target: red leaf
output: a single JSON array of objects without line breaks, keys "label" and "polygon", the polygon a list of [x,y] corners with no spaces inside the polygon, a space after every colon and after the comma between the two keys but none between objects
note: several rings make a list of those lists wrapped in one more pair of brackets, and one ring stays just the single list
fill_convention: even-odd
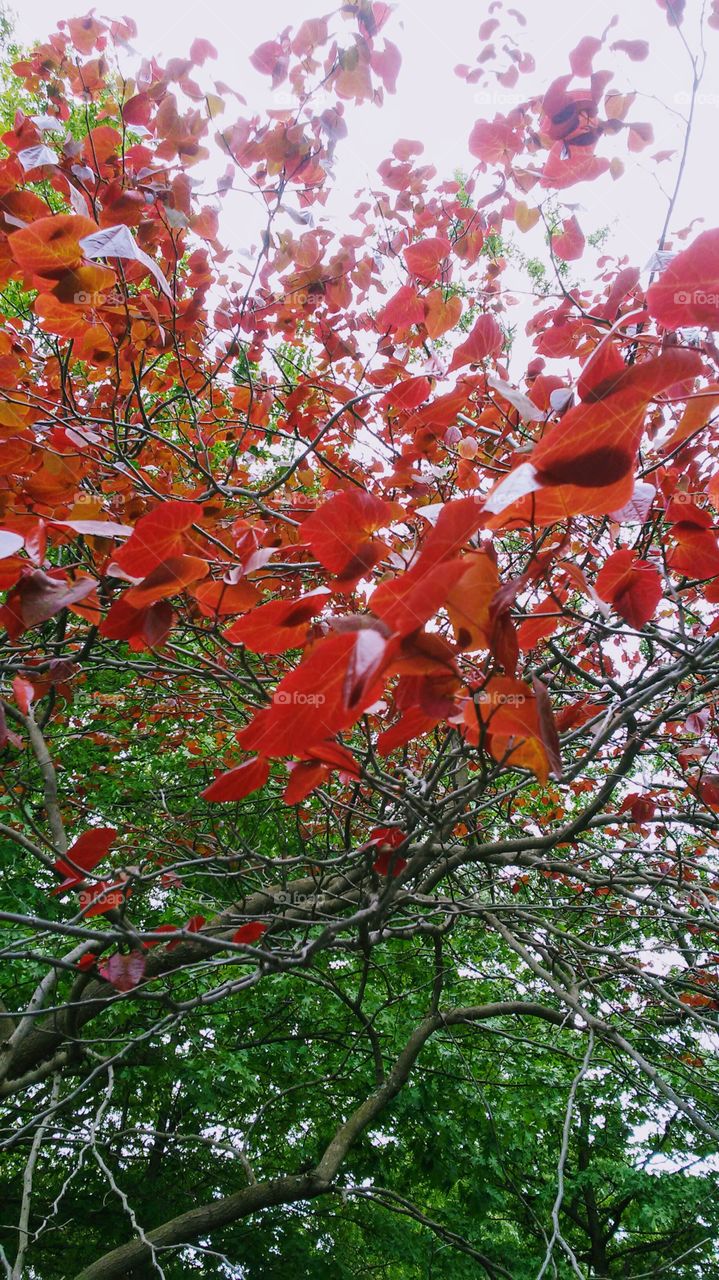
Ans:
[{"label": "red leaf", "polygon": [[141,583],[125,593],[125,603],[136,609],[145,608],[160,600],[180,593],[189,583],[197,581],[207,575],[209,568],[207,561],[194,556],[182,555],[170,557],[154,568]]},{"label": "red leaf", "polygon": [[541,184],[545,188],[563,189],[584,181],[593,181],[609,169],[610,162],[593,154],[589,148],[578,146],[568,146],[564,141],[557,141],[550,151],[542,173]]},{"label": "red leaf", "polygon": [[683,20],[686,0],[656,0],[659,5],[665,12],[669,26],[679,26]]},{"label": "red leaf", "polygon": [[585,36],[580,41],[577,47],[570,53],[569,60],[572,71],[575,76],[585,78],[591,76],[593,59],[602,47],[602,41],[595,37]]},{"label": "red leaf", "polygon": [[[184,931],[191,933],[198,933],[202,930],[206,923],[206,919],[203,915],[197,914],[189,919],[183,927]],[[185,940],[181,938],[167,944],[166,949],[168,953],[174,950]],[[158,926],[164,930],[166,926]]]},{"label": "red leaf", "polygon": [[671,551],[667,562],[670,568],[690,578],[713,578],[719,575],[719,546],[713,533],[688,522],[675,524],[671,533],[678,543]]},{"label": "red leaf", "polygon": [[387,92],[392,93],[396,92],[396,83],[401,64],[401,55],[399,50],[393,42],[385,39],[383,51],[373,50],[371,56],[370,63],[373,69],[381,79]]},{"label": "red leaf", "polygon": [[104,913],[123,904],[131,892],[124,882],[118,882],[102,881],[83,890],[79,893],[79,904],[83,915],[85,919]]},{"label": "red leaf", "polygon": [[364,848],[377,847],[377,856],[373,864],[373,868],[380,876],[396,878],[408,865],[406,859],[396,854],[396,849],[402,845],[407,838],[406,834],[398,828],[384,827],[377,827],[372,832]]},{"label": "red leaf", "polygon": [[206,919],[204,916],[197,914],[190,918],[183,927],[187,932],[194,933],[200,932],[206,923]]},{"label": "red leaf", "polygon": [[353,488],[339,494],[315,510],[302,526],[302,533],[307,539],[313,553],[329,571],[337,576],[336,589],[349,590],[380,560],[387,550],[385,543],[372,537],[376,531],[392,521],[394,513],[391,505],[365,491]]},{"label": "red leaf", "polygon": [[201,613],[209,617],[220,617],[243,613],[259,602],[260,597],[257,587],[252,583],[243,579],[235,583],[229,583],[223,580],[206,581],[193,588],[190,594],[196,600]]},{"label": "red leaf", "polygon": [[[150,932],[163,934],[177,934],[177,926],[169,923],[161,923],[152,926]],[[163,938],[153,938],[144,941],[144,945],[146,950],[163,944]]]},{"label": "red leaf", "polygon": [[385,756],[405,745],[411,740],[422,736],[437,724],[439,717],[429,715],[420,707],[414,707],[406,711],[397,722],[378,736],[377,743],[377,751],[381,756]]},{"label": "red leaf", "polygon": [[224,637],[234,643],[243,643],[254,652],[268,654],[283,653],[289,649],[301,647],[305,640],[310,620],[321,611],[329,595],[326,589],[321,588],[295,600],[274,600],[253,609],[224,632]]},{"label": "red leaf", "polygon": [[251,944],[259,940],[269,927],[268,924],[258,921],[251,921],[242,926],[233,933],[232,937],[232,941],[236,943]]},{"label": "red leaf", "polygon": [[401,846],[407,838],[405,833],[395,827],[381,826],[373,829],[368,838],[366,847],[374,844],[380,848],[395,849]]},{"label": "red leaf", "polygon": [[152,511],[139,520],[131,537],[114,557],[114,563],[127,574],[135,578],[143,578],[165,561],[181,555],[184,550],[187,530],[203,517],[203,509],[198,503],[169,500],[160,504]]},{"label": "red leaf", "polygon": [[394,331],[406,328],[414,324],[421,324],[424,318],[424,306],[423,302],[412,285],[404,285],[396,292],[379,312],[376,318],[376,327],[379,332]]},{"label": "red leaf", "polygon": [[301,804],[313,790],[330,776],[330,767],[318,761],[310,761],[302,761],[292,765],[289,779],[283,795],[283,802],[287,805]]},{"label": "red leaf", "polygon": [[383,621],[393,634],[406,635],[416,630],[433,617],[446,601],[458,579],[465,573],[467,567],[461,559],[434,564],[421,558],[416,567],[403,575],[385,580],[371,595],[368,602],[373,613]]},{"label": "red leaf", "polygon": [[343,702],[350,712],[365,705],[366,690],[385,662],[387,651],[387,642],[385,636],[379,631],[372,628],[364,628],[356,632],[354,645],[350,652],[345,674],[343,689]]},{"label": "red leaf", "polygon": [[83,867],[87,870],[91,870],[107,852],[116,839],[118,833],[114,828],[98,827],[89,829],[81,834],[70,847],[66,856],[71,859],[74,863]]},{"label": "red leaf", "polygon": [[701,779],[698,784],[698,792],[703,802],[709,807],[719,812],[719,773],[706,773]]},{"label": "red leaf", "polygon": [[72,844],[63,858],[57,860],[54,865],[55,871],[64,878],[63,883],[53,888],[51,892],[55,894],[62,893],[80,883],[84,877],[83,873],[91,871],[105,857],[118,834],[114,828],[97,827],[83,832]]},{"label": "red leaf", "polygon": [[378,406],[381,411],[391,407],[395,412],[407,412],[417,407],[428,398],[432,385],[429,378],[423,376],[408,379],[399,383],[388,392],[379,402]]},{"label": "red leaf", "polygon": [[441,264],[450,252],[451,246],[449,241],[444,237],[434,237],[417,241],[407,247],[403,251],[404,260],[409,271],[423,280],[430,282],[436,281],[440,274]]},{"label": "red leaf", "polygon": [[[465,546],[469,539],[483,525],[483,511],[482,502],[476,497],[467,497],[453,500],[444,504],[439,513],[433,528],[423,543],[419,562],[425,570],[432,566],[455,556]],[[424,514],[429,508],[419,508],[419,514]]]},{"label": "red leaf", "polygon": [[596,590],[601,599],[611,604],[630,626],[640,629],[652,618],[663,595],[662,580],[658,570],[648,562],[637,558],[630,549],[626,548],[616,552],[608,559],[597,577]]},{"label": "red leaf", "polygon": [[146,608],[136,609],[123,596],[115,601],[100,627],[100,634],[105,638],[127,640],[133,648],[151,648],[160,646],[165,641],[174,621],[174,615],[171,606],[164,600]]},{"label": "red leaf", "polygon": [[13,633],[8,625],[8,631],[15,636],[24,630],[36,626],[84,599],[97,585],[94,579],[84,577],[74,582],[68,581],[64,576],[54,577],[37,568],[21,580],[6,602],[8,608],[15,614],[16,624]]},{"label": "red leaf", "polygon": [[206,39],[202,38],[196,38],[191,44],[189,57],[195,65],[202,65],[207,58],[215,59],[218,57],[216,48]]},{"label": "red leaf", "polygon": [[719,328],[719,228],[706,231],[699,235],[687,249],[677,254],[655,283],[648,289],[646,303],[650,315],[666,328],[671,329],[694,325],[706,326],[713,329]]},{"label": "red leaf", "polygon": [[144,126],[148,125],[153,105],[152,100],[148,94],[140,93],[130,98],[122,107],[122,115],[125,122],[130,125],[138,124]]},{"label": "red leaf", "polygon": [[0,748],[4,748],[9,743],[19,749],[23,745],[21,737],[8,729],[3,703],[0,700]]},{"label": "red leaf", "polygon": [[306,19],[299,27],[292,41],[292,50],[295,55],[303,57],[309,53],[318,45],[324,44],[328,37],[328,27],[326,18]]},{"label": "red leaf", "polygon": [[469,363],[476,364],[480,363],[485,359],[501,352],[503,344],[503,336],[502,331],[496,320],[492,315],[486,313],[479,316],[467,338],[454,352],[450,367],[450,372],[457,368]]},{"label": "red leaf", "polygon": [[612,393],[620,383],[621,378],[627,371],[627,367],[617,346],[610,339],[604,339],[599,344],[588,361],[584,364],[577,382],[577,391],[581,400],[586,402],[599,399]]},{"label": "red leaf", "polygon": [[703,367],[700,355],[692,351],[673,346],[658,357],[630,367],[615,380],[613,394],[571,408],[543,436],[528,459],[492,489],[485,503],[489,515],[503,513],[501,523],[521,516],[538,524],[548,524],[575,514],[605,514],[619,509],[631,498],[635,460],[643,432],[647,403],[664,389],[698,375]]},{"label": "red leaf", "polygon": [[555,235],[552,239],[552,250],[559,257],[567,261],[572,261],[581,257],[585,247],[585,238],[574,215],[572,218],[563,222],[563,228],[561,233]]},{"label": "red leaf", "polygon": [[267,41],[259,45],[250,57],[250,62],[260,73],[270,75],[272,79],[272,86],[275,87],[285,79],[287,73],[288,59],[282,45],[277,41]]},{"label": "red leaf", "polygon": [[274,693],[271,707],[256,714],[250,724],[237,736],[242,748],[275,757],[298,756],[306,758],[309,748],[334,737],[337,733],[353,724],[365,709],[380,696],[383,684],[382,673],[392,651],[385,644],[382,648],[375,642],[370,649],[364,648],[355,656],[358,632],[328,635],[316,643],[302,662],[280,682]]},{"label": "red leaf", "polygon": [[269,763],[264,757],[256,757],[217,777],[201,794],[202,798],[211,802],[230,802],[239,801],[265,784],[269,776]]},{"label": "red leaf", "polygon": [[482,120],[477,121],[470,135],[468,145],[471,154],[485,163],[498,164],[513,157],[519,146],[519,136],[511,124],[503,117],[497,116],[493,122]]},{"label": "red leaf", "polygon": [[333,770],[339,770],[356,778],[360,778],[360,767],[357,761],[350,751],[337,742],[329,740],[308,747],[307,753],[311,760],[321,762]]},{"label": "red leaf", "polygon": [[562,775],[562,768],[559,736],[548,692],[542,681],[538,677],[532,676],[532,684],[536,698],[540,737],[546,752],[551,771],[555,778],[560,779]]},{"label": "red leaf", "polygon": [[407,865],[407,860],[393,853],[391,849],[382,849],[373,863],[373,869],[380,875],[395,878],[400,875]]}]

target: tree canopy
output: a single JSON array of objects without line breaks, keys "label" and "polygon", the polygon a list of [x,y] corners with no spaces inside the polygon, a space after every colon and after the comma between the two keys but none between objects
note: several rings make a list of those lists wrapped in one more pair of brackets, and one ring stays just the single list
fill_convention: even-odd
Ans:
[{"label": "tree canopy", "polygon": [[[160,66],[129,19],[77,17],[27,51],[6,42],[0,102],[0,744],[3,802],[0,830],[0,1264],[9,1280],[164,1276],[520,1280],[717,1279],[719,1090],[719,713],[719,229],[673,225],[696,106],[719,22],[719,0],[696,15],[680,0],[645,1],[653,20],[669,24],[688,73],[679,147],[664,151],[627,80],[652,51],[630,14],[581,39],[551,84],[525,44],[523,13],[492,0],[460,78],[509,95],[503,109],[476,120],[468,93],[466,169],[443,174],[414,138],[396,140],[367,191],[337,191],[337,159],[401,75],[401,33],[390,4],[355,0],[265,41],[249,58],[275,94],[262,110],[214,76],[208,39]],[[597,184],[620,183],[641,156],[672,174],[666,198],[656,195],[657,251],[649,265],[612,250],[583,212]],[[241,194],[262,217],[249,252],[223,208]]]}]

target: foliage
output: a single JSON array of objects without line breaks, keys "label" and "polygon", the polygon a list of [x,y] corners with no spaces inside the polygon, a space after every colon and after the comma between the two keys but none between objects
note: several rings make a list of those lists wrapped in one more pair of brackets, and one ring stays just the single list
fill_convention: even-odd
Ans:
[{"label": "foliage", "polygon": [[[566,1278],[719,1277],[717,988],[719,589],[716,331],[719,327],[719,229],[670,231],[683,160],[649,272],[609,252],[606,228],[582,214],[573,189],[620,178],[654,137],[614,74],[651,55],[645,40],[584,36],[553,84],[537,82],[520,11],[493,3],[465,81],[514,90],[511,110],[468,124],[468,165],[446,179],[424,161],[422,143],[400,138],[340,230],[328,213],[336,156],[361,113],[381,108],[400,71],[390,6],[358,0],[262,44],[250,60],[278,93],[272,111],[256,111],[211,75],[212,45],[197,38],[185,59],[135,58],[129,19],[74,18],[31,51],[10,50],[2,86],[0,184],[0,491],[2,882],[0,1261],[10,1279],[213,1276]],[[223,205],[249,191],[263,214],[251,262],[223,245]],[[685,145],[719,7],[713,4],[694,56],[678,0],[660,0],[693,81]]]}]

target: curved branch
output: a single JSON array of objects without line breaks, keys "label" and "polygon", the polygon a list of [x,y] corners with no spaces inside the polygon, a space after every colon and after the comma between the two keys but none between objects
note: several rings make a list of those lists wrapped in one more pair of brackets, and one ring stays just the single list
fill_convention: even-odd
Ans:
[{"label": "curved branch", "polygon": [[400,1092],[427,1040],[442,1027],[483,1020],[503,1015],[532,1016],[559,1026],[566,1026],[566,1015],[540,1004],[515,1001],[460,1008],[431,1015],[415,1028],[381,1087],[368,1096],[336,1131],[314,1169],[304,1175],[289,1175],[248,1186],[233,1194],[194,1208],[168,1221],[145,1235],[113,1250],[91,1264],[76,1276],[74,1280],[120,1280],[148,1260],[152,1251],[190,1242],[200,1236],[267,1208],[314,1198],[332,1191],[337,1174],[351,1148],[365,1130]]}]

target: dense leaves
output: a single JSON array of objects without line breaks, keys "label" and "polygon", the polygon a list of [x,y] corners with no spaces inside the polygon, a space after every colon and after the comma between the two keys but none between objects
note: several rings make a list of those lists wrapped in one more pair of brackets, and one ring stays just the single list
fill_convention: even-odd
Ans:
[{"label": "dense leaves", "polygon": [[[0,170],[0,560],[3,948],[0,1054],[3,1245],[7,1274],[91,1279],[142,1274],[288,1276],[705,1277],[718,1275],[715,1153],[719,1130],[717,891],[719,576],[719,229],[674,226],[674,211],[717,12],[692,33],[683,3],[662,0],[651,16],[690,64],[691,101],[680,150],[654,152],[648,163],[675,162],[678,184],[657,214],[657,254],[649,265],[604,247],[595,212],[645,154],[664,118],[641,119],[632,76],[661,62],[629,13],[580,38],[551,84],[536,71],[521,11],[492,2],[458,76],[497,105],[475,120],[468,91],[465,171],[443,175],[412,137],[400,138],[344,214],[334,181],[345,140],[399,83],[401,24],[389,5],[361,0],[268,37],[248,58],[273,104],[264,112],[213,75],[214,47],[202,36],[165,65],[132,52],[139,37],[130,19],[72,18],[30,51],[13,50],[3,92]],[[229,210],[250,191],[246,251],[238,252]]]}]

